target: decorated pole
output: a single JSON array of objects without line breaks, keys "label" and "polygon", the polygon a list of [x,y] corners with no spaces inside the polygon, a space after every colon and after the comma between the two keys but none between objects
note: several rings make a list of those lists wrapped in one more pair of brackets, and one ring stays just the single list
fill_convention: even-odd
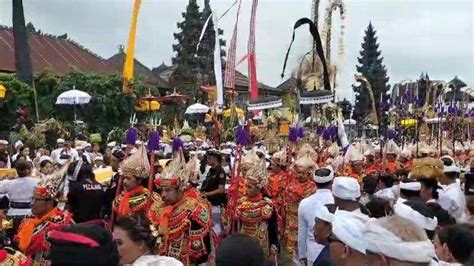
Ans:
[{"label": "decorated pole", "polygon": [[127,51],[123,71],[123,93],[129,95],[133,93],[133,89],[131,83],[134,76],[134,64],[135,42],[136,32],[138,16],[139,11],[142,0],[135,0],[134,5],[131,23]]},{"label": "decorated pole", "polygon": [[152,132],[150,132],[148,144],[148,149],[151,153],[150,160],[150,166],[151,164],[150,171],[150,176],[148,182],[148,186],[149,192],[153,190],[154,179],[155,173],[155,167],[154,167],[156,159],[156,151],[159,150],[160,134],[157,130],[158,124],[156,119],[151,119]]}]

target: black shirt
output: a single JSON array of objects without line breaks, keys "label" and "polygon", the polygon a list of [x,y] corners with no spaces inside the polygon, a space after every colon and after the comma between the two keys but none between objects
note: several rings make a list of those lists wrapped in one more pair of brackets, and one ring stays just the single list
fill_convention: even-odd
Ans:
[{"label": "black shirt", "polygon": [[68,208],[73,215],[73,219],[76,223],[80,223],[101,218],[100,215],[101,213],[102,203],[104,196],[104,192],[101,185],[97,181],[89,179],[84,180],[70,183],[69,191],[68,196]]},{"label": "black shirt", "polygon": [[320,253],[317,258],[313,264],[313,266],[332,266],[333,264],[330,258],[330,253],[329,246],[326,245]]},{"label": "black shirt", "polygon": [[[218,166],[218,167],[210,169],[208,174],[206,178],[203,182],[201,189],[202,192],[210,192],[218,189],[220,185],[225,186],[226,180],[226,174],[222,166]],[[225,193],[215,195],[206,197],[212,205],[212,206],[216,206],[225,205],[227,201]]]}]

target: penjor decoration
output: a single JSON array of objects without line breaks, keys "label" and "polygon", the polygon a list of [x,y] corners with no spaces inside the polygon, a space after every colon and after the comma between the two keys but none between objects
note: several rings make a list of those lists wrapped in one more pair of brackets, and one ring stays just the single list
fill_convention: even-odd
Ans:
[{"label": "penjor decoration", "polygon": [[131,83],[134,76],[134,62],[135,42],[136,30],[139,10],[142,0],[135,0],[132,18],[129,36],[129,40],[128,44],[126,57],[123,72],[123,93],[127,94],[129,95],[133,93],[133,89]]}]

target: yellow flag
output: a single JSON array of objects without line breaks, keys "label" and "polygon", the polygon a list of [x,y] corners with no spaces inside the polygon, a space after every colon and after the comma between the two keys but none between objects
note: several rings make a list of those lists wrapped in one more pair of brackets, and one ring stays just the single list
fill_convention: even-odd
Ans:
[{"label": "yellow flag", "polygon": [[133,79],[134,73],[134,59],[135,43],[136,29],[138,17],[139,9],[141,4],[141,0],[135,0],[132,18],[129,36],[129,40],[127,50],[125,62],[124,64],[123,75],[124,82],[123,87],[123,92],[126,94],[130,94],[134,91],[131,85],[131,80]]}]

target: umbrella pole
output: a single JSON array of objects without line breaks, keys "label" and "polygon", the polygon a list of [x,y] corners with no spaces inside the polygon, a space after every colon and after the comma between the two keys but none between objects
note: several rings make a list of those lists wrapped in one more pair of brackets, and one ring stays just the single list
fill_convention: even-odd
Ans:
[{"label": "umbrella pole", "polygon": [[76,112],[76,105],[75,102],[73,106],[74,118],[74,123],[77,119]]}]

